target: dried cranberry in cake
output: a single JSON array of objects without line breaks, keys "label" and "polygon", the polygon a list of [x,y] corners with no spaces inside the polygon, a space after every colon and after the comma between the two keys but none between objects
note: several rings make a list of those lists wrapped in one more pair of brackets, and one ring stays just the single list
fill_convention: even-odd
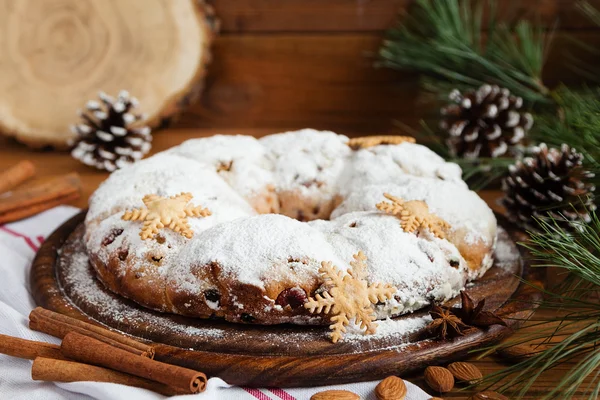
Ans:
[{"label": "dried cranberry in cake", "polygon": [[119,249],[118,253],[117,253],[119,260],[124,261],[127,259],[129,252],[129,250],[127,249]]},{"label": "dried cranberry in cake", "polygon": [[302,289],[298,287],[284,289],[278,296],[275,303],[281,307],[285,307],[289,305],[293,309],[302,307],[307,300],[306,292]]},{"label": "dried cranberry in cake", "polygon": [[150,260],[154,263],[158,264],[162,261],[164,257],[163,254],[162,254],[155,252],[150,252],[148,255],[149,260]]},{"label": "dried cranberry in cake", "polygon": [[300,184],[303,186],[307,188],[309,188],[315,186],[318,188],[320,188],[325,184],[321,181],[319,181],[315,179],[307,181],[306,181]]},{"label": "dried cranberry in cake", "polygon": [[251,316],[250,314],[244,313],[241,316],[242,323],[243,322],[248,323],[252,323],[256,320],[255,317]]},{"label": "dried cranberry in cake", "polygon": [[215,289],[209,289],[205,291],[204,292],[204,296],[206,300],[210,302],[217,303],[220,301],[220,293]]},{"label": "dried cranberry in cake", "polygon": [[308,264],[308,260],[306,257],[300,258],[288,257],[287,261],[289,262],[287,263],[301,263],[306,265]]},{"label": "dried cranberry in cake", "polygon": [[303,211],[302,210],[298,210],[296,219],[301,222],[306,222],[307,220],[305,215]]},{"label": "dried cranberry in cake", "polygon": [[102,246],[106,246],[109,245],[114,242],[114,241],[117,237],[123,233],[123,229],[112,229],[109,233],[102,241]]}]

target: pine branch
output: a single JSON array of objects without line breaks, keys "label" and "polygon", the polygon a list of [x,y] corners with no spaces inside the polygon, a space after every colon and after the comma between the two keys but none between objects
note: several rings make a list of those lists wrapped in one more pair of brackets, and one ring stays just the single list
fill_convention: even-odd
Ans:
[{"label": "pine branch", "polygon": [[600,26],[600,11],[587,1],[579,1],[575,4],[577,8],[594,23],[598,26]]},{"label": "pine branch", "polygon": [[[485,83],[494,83],[506,88],[531,104],[549,102],[548,90],[542,83],[541,76],[548,48],[551,41],[540,27],[535,27],[522,20],[512,29],[503,24],[496,24],[495,17],[495,1],[479,1],[475,2],[455,0],[436,1],[432,0],[417,0],[414,11],[390,31],[380,50],[381,65],[395,69],[416,71],[421,74],[424,87],[437,92],[447,93],[448,86],[461,89],[478,87]],[[481,31],[484,13],[489,15],[489,28],[485,39]]]},{"label": "pine branch", "polygon": [[[564,55],[570,59],[570,64],[569,66],[572,71],[584,78],[589,82],[599,83],[600,81],[599,72],[597,64],[593,62],[583,60],[580,56],[574,55],[571,51],[566,50]],[[600,28],[600,10],[599,10],[589,2],[585,0],[578,0],[575,4],[575,8],[585,17],[589,19],[589,20]],[[591,59],[597,59],[600,54],[600,49],[584,40],[579,39],[573,36],[567,36],[570,40],[570,46],[576,49],[578,49],[593,56]],[[598,4],[597,0],[595,3]]]},{"label": "pine branch", "polygon": [[593,212],[590,223],[579,222],[578,229],[571,232],[564,231],[555,221],[550,219],[538,221],[541,232],[531,233],[531,240],[523,245],[530,250],[535,260],[535,267],[553,266],[568,272],[569,276],[561,285],[553,290],[543,290],[544,298],[539,306],[553,311],[558,316],[549,320],[545,318],[532,325],[535,329],[531,333],[487,349],[482,356],[490,353],[501,347],[508,347],[532,341],[549,344],[547,348],[527,359],[484,378],[482,384],[497,390],[510,392],[513,396],[523,397],[542,374],[568,362],[576,364],[557,381],[555,387],[542,399],[561,398],[571,398],[582,390],[589,399],[596,399],[600,390],[600,356],[597,349],[600,344],[600,307],[598,302],[589,299],[591,294],[599,295],[600,289],[600,217]]}]

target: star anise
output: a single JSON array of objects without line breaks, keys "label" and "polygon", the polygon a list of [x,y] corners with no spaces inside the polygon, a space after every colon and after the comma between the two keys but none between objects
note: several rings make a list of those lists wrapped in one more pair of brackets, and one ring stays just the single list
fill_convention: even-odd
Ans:
[{"label": "star anise", "polygon": [[507,326],[504,320],[492,312],[488,311],[482,311],[485,304],[485,298],[478,302],[477,306],[474,306],[473,300],[470,297],[465,291],[460,291],[462,303],[461,308],[453,308],[452,312],[465,323],[469,325],[481,328],[485,328],[497,324]]},{"label": "star anise", "polygon": [[434,305],[430,312],[429,312],[433,320],[428,327],[428,331],[435,334],[442,339],[451,338],[463,335],[464,331],[471,328],[466,324],[449,309],[446,307]]}]

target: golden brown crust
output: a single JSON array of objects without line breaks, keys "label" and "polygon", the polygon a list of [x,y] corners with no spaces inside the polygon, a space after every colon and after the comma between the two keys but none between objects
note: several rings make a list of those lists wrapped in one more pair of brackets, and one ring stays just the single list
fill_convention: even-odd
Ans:
[{"label": "golden brown crust", "polygon": [[[328,324],[327,319],[320,316],[312,316],[304,307],[279,301],[280,294],[293,287],[305,294],[312,293],[321,285],[317,278],[305,280],[302,285],[298,285],[293,277],[293,273],[288,275],[288,279],[265,281],[265,289],[249,284],[237,282],[221,272],[220,266],[216,263],[189,268],[196,281],[203,285],[198,292],[191,292],[183,289],[175,282],[160,274],[157,267],[161,264],[160,256],[152,254],[147,255],[148,260],[134,260],[134,251],[125,244],[111,252],[107,263],[101,261],[97,254],[90,254],[90,262],[96,271],[98,278],[108,289],[145,307],[162,312],[169,312],[187,316],[203,318],[222,318],[230,322],[264,324],[276,324],[288,322],[296,316],[310,318],[313,324]],[[272,311],[277,307],[277,312]]]},{"label": "golden brown crust", "polygon": [[329,219],[332,212],[343,200],[341,196],[336,195],[328,199],[324,199],[314,196],[304,196],[298,191],[284,191],[279,193],[279,213],[303,222],[319,219]]},{"label": "golden brown crust", "polygon": [[469,231],[463,228],[451,231],[447,238],[448,241],[455,245],[465,260],[471,272],[476,273],[484,268],[490,267],[484,265],[484,260],[492,255],[493,251],[493,243],[486,243],[482,240],[474,240],[470,238]]},{"label": "golden brown crust", "polygon": [[260,214],[267,214],[271,213],[278,214],[280,211],[278,194],[276,193],[275,189],[271,184],[260,194],[258,194],[247,200],[252,207]]},{"label": "golden brown crust", "polygon": [[395,145],[400,144],[405,142],[412,143],[416,142],[415,138],[408,136],[368,136],[364,137],[351,138],[348,142],[348,146],[355,150],[372,147],[379,145]]}]

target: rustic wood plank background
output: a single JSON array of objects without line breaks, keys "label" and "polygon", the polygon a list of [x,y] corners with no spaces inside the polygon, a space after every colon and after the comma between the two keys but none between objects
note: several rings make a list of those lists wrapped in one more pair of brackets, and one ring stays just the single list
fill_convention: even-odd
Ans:
[{"label": "rustic wood plank background", "polygon": [[[413,0],[237,0],[214,0],[213,4],[222,22],[221,34],[214,45],[214,58],[203,97],[173,127],[243,128],[266,127],[277,129],[294,129],[308,126],[321,129],[333,129],[343,133],[390,132],[395,130],[393,121],[398,120],[409,126],[416,127],[421,117],[435,110],[419,94],[415,74],[375,68],[376,55],[386,30],[407,12]],[[525,17],[538,20],[550,29],[558,26],[543,79],[551,86],[561,82],[573,83],[580,79],[563,62],[574,52],[593,62],[593,56],[576,51],[571,40],[577,39],[600,48],[600,30],[576,9],[574,0],[499,0],[499,17],[504,20]]]}]

